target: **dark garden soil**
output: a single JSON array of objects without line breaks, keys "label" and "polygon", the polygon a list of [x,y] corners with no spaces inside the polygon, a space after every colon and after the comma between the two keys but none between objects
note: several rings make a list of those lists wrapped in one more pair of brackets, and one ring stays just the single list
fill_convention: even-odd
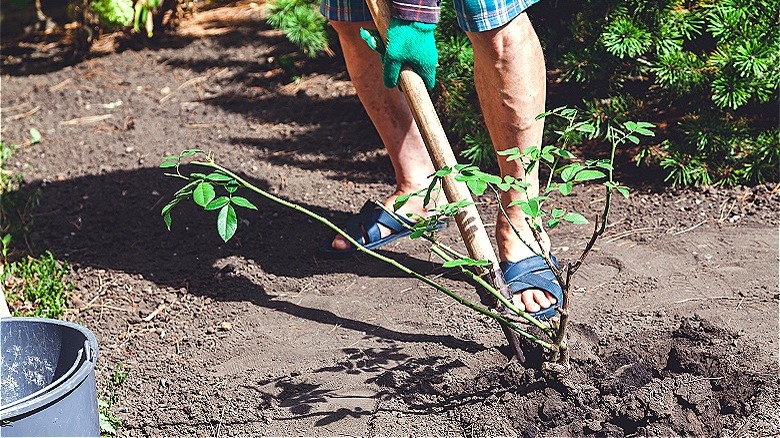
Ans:
[{"label": "dark garden soil", "polygon": [[[631,200],[616,199],[609,230],[581,271],[573,301],[572,370],[562,377],[507,361],[503,338],[496,324],[476,316],[435,291],[366,256],[338,261],[321,259],[316,249],[329,233],[321,225],[284,208],[252,197],[261,210],[242,214],[235,239],[224,245],[214,229],[215,216],[187,207],[175,211],[170,233],[158,213],[179,185],[157,168],[160,157],[193,147],[214,151],[220,162],[246,175],[260,186],[341,223],[368,198],[381,198],[393,191],[392,170],[376,134],[362,110],[338,58],[309,62],[297,84],[275,62],[294,49],[264,23],[260,7],[245,4],[201,12],[185,23],[177,34],[143,49],[124,43],[73,66],[53,68],[5,57],[2,81],[3,138],[21,145],[32,126],[42,131],[43,143],[23,147],[14,157],[11,167],[25,175],[24,187],[41,191],[30,244],[38,251],[47,249],[72,265],[72,319],[92,329],[100,343],[98,381],[102,391],[118,362],[131,370],[113,410],[123,422],[121,436],[394,435],[653,436],[779,436],[778,402],[778,185],[731,189],[663,190],[657,176],[628,178],[635,190]],[[473,289],[458,277],[444,273],[421,242],[403,240],[381,251],[474,297]],[[571,226],[553,231],[554,251],[563,260],[574,258],[591,229]],[[594,215],[602,194],[596,187],[555,202]],[[494,202],[485,197],[480,205],[487,223],[494,213]],[[443,231],[443,240],[459,245],[456,226]]]}]

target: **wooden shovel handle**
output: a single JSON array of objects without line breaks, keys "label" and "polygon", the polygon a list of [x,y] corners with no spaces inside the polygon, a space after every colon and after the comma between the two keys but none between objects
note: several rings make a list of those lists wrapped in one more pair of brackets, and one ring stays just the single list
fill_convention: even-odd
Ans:
[{"label": "wooden shovel handle", "polygon": [[[423,81],[413,70],[405,66],[400,73],[399,84],[405,96],[436,170],[446,167],[453,167],[458,164]],[[489,237],[476,207],[472,205],[461,209],[455,217],[456,222],[470,257],[477,260],[487,260],[493,263],[490,268],[480,268],[480,274],[486,276],[490,284],[510,301],[512,294],[506,284]],[[388,42],[386,37],[391,15],[387,0],[366,0],[378,31],[383,41]],[[457,202],[461,200],[472,201],[471,193],[464,182],[458,182],[451,173],[443,178],[442,185],[448,202]],[[521,361],[525,361],[519,339],[516,333],[502,324],[502,329],[515,357]]]}]

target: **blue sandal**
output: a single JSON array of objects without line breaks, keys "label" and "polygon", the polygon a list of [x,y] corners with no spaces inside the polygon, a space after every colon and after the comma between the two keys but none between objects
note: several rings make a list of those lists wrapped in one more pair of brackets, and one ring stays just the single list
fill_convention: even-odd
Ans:
[{"label": "blue sandal", "polygon": [[[550,307],[531,314],[535,318],[542,320],[548,319],[555,315],[557,311],[557,307],[563,305],[563,292],[554,275],[542,257],[535,255],[517,262],[502,261],[499,265],[511,292],[518,293],[528,289],[539,289],[548,292],[555,297],[557,301],[554,305]],[[557,267],[559,266],[555,257],[551,257],[553,264]]]},{"label": "blue sandal", "polygon": [[[359,213],[348,220],[343,227],[348,235],[365,248],[371,250],[378,248],[400,238],[410,235],[411,231],[404,224],[412,226],[416,223],[403,217],[398,216],[402,223],[378,206],[369,199],[362,207]],[[320,252],[332,258],[350,257],[360,251],[353,246],[344,250],[338,250],[331,247],[334,236],[320,247]],[[392,233],[382,239],[379,224],[391,229]],[[446,223],[441,221],[436,224],[436,229],[441,229]]]}]

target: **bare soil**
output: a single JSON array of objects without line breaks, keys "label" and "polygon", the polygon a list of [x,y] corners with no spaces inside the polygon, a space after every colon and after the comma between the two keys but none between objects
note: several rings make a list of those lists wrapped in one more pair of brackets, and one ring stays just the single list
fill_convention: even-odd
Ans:
[{"label": "bare soil", "polygon": [[[3,138],[21,145],[31,126],[41,130],[43,143],[22,147],[11,165],[25,176],[24,190],[40,190],[31,244],[37,251],[48,249],[72,265],[73,311],[67,316],[94,331],[100,343],[99,386],[104,387],[118,361],[131,370],[114,409],[123,422],[121,436],[389,435],[656,436],[780,436],[778,401],[778,185],[731,189],[668,190],[657,184],[658,176],[628,178],[635,194],[615,202],[609,231],[583,268],[573,302],[572,370],[562,378],[509,360],[499,328],[390,267],[363,256],[337,262],[320,258],[316,249],[329,233],[306,217],[253,198],[260,211],[242,214],[236,238],[224,245],[215,232],[215,217],[186,207],[175,212],[169,233],[158,212],[178,186],[157,168],[161,156],[193,147],[214,151],[220,161],[267,189],[341,223],[368,198],[380,199],[393,191],[392,170],[381,143],[361,107],[338,57],[302,64],[303,80],[294,84],[276,62],[294,49],[264,22],[261,8],[244,3],[197,13],[174,35],[144,48],[106,38],[87,61],[64,67],[29,62],[4,46]],[[382,250],[476,299],[472,289],[459,277],[443,272],[421,242],[404,240]],[[591,230],[572,226],[553,231],[554,253],[564,261],[575,257]],[[596,186],[556,202],[594,215],[602,194]],[[487,223],[494,213],[494,202],[485,197],[480,204]],[[444,240],[458,246],[458,231],[453,225],[443,232]]]}]

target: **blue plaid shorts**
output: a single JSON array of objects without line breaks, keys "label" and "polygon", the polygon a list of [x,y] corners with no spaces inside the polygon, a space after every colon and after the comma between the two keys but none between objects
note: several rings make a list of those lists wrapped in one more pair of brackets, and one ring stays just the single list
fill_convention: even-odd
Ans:
[{"label": "blue plaid shorts", "polygon": [[[506,24],[540,0],[453,0],[459,26],[466,32],[479,32],[494,29]],[[364,0],[321,0],[320,11],[328,19],[336,21],[372,21],[372,17]]]}]

